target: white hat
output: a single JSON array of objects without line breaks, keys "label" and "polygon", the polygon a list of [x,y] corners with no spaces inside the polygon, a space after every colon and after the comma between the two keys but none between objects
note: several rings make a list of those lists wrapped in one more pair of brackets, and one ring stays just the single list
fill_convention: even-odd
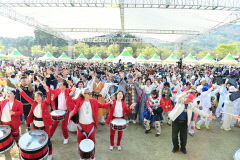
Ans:
[{"label": "white hat", "polygon": [[176,79],[176,77],[174,75],[172,78],[172,81],[175,81]]},{"label": "white hat", "polygon": [[210,75],[210,78],[213,78],[213,75]]},{"label": "white hat", "polygon": [[181,75],[179,73],[178,78],[181,78]]},{"label": "white hat", "polygon": [[229,92],[234,92],[238,91],[234,86],[230,86],[229,88]]},{"label": "white hat", "polygon": [[190,78],[194,80],[195,80],[196,77],[194,75]]}]

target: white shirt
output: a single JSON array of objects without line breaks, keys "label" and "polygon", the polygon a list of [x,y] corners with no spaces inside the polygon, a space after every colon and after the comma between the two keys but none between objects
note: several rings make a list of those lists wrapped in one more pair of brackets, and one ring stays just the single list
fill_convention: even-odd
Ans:
[{"label": "white shirt", "polygon": [[11,102],[7,102],[3,109],[1,119],[2,122],[10,122],[11,120],[11,116],[9,111],[12,110],[13,102],[9,103]]},{"label": "white shirt", "polygon": [[117,101],[116,104],[113,116],[116,117],[120,117],[118,118],[123,117],[123,111],[122,102]]},{"label": "white shirt", "polygon": [[81,107],[79,111],[79,122],[82,124],[92,124],[90,123],[94,122],[93,117],[91,105],[89,101],[88,102],[86,101],[85,100]]},{"label": "white shirt", "polygon": [[63,111],[67,110],[66,101],[65,97],[65,93],[63,92],[61,92],[58,96],[58,109],[61,110],[65,110]]},{"label": "white shirt", "polygon": [[[34,116],[38,118],[42,118],[42,115],[41,104],[38,104],[35,108],[33,112]],[[38,121],[34,120],[33,122],[36,127],[43,127],[44,125],[43,121]]]}]

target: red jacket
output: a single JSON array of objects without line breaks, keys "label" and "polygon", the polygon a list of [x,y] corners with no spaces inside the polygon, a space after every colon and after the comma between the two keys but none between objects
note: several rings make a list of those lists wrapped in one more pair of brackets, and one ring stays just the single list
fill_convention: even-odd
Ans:
[{"label": "red jacket", "polygon": [[[49,91],[47,94],[47,98],[44,102],[43,100],[41,105],[42,113],[42,117],[45,128],[45,132],[49,135],[50,132],[49,131],[50,126],[51,126],[53,121],[52,120],[49,110],[49,106],[51,102],[51,96]],[[34,116],[33,112],[35,108],[38,104],[37,102],[32,99],[31,99],[24,91],[19,93],[22,95],[31,105],[32,103],[32,105],[31,109],[27,118],[27,125],[33,122],[34,118]]]},{"label": "red jacket", "polygon": [[[50,93],[54,94],[53,98],[51,103],[54,110],[56,110],[57,109],[55,105],[55,101],[56,101],[58,97],[61,92],[61,90],[59,88],[55,90],[53,90],[49,88]],[[65,97],[67,108],[69,112],[73,110],[73,106],[71,105],[67,105],[70,103],[67,102],[69,95],[69,94],[71,91],[71,90],[67,88],[65,91]]]},{"label": "red jacket", "polygon": [[[112,121],[114,112],[115,110],[116,104],[116,100],[113,100],[113,105],[110,110],[108,117],[106,121],[106,124],[108,124]],[[131,112],[132,110],[131,109],[127,107],[126,103],[123,101],[122,101],[123,115],[124,120],[125,118],[125,114],[127,114]]]},{"label": "red jacket", "polygon": [[[80,95],[76,100],[72,99],[72,96],[69,96],[68,98],[68,102],[74,106],[75,106],[71,115],[69,121],[71,120],[76,123],[80,122],[77,120],[79,119],[78,112],[84,102],[84,97],[83,99]],[[110,104],[107,103],[103,104],[99,103],[96,99],[90,99],[91,108],[92,108],[93,117],[95,124],[96,129],[98,126],[98,108],[106,108],[106,109],[110,107]]]},{"label": "red jacket", "polygon": [[[13,103],[12,110],[15,114],[11,116],[11,125],[15,128],[19,128],[19,127],[21,124],[20,115],[23,114],[23,104],[19,101],[15,99]],[[9,100],[7,99],[5,100],[3,100],[0,104],[0,117],[1,119],[3,109]]]}]

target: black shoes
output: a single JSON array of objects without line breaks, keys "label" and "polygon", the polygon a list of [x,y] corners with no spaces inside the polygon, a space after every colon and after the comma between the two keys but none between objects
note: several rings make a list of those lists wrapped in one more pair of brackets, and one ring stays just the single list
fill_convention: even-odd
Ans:
[{"label": "black shoes", "polygon": [[175,152],[179,151],[179,149],[173,148],[172,151],[173,153],[177,153]]},{"label": "black shoes", "polygon": [[184,148],[182,148],[180,149],[183,154],[187,154],[187,150]]},{"label": "black shoes", "polygon": [[151,129],[147,130],[145,130],[145,131],[146,135],[148,132],[149,134]]}]

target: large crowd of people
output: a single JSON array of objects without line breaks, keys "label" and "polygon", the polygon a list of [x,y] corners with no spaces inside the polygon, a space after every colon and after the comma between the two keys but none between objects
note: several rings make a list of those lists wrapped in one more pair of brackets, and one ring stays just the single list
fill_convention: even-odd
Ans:
[{"label": "large crowd of people", "polygon": [[[227,131],[239,124],[240,118],[240,72],[239,68],[232,66],[218,66],[204,65],[200,66],[184,65],[136,64],[120,62],[116,64],[108,63],[85,63],[65,62],[1,61],[0,86],[1,95],[0,112],[0,124],[11,126],[13,136],[17,144],[20,138],[19,129],[21,123],[25,123],[27,127],[26,132],[37,129],[45,131],[48,135],[48,142],[49,150],[48,159],[51,160],[54,147],[50,141],[59,123],[61,124],[63,139],[63,144],[68,145],[68,137],[69,125],[76,129],[78,146],[85,139],[91,139],[95,144],[95,130],[98,126],[98,122],[102,125],[109,124],[116,119],[125,119],[127,123],[137,124],[143,127],[146,132],[142,134],[148,134],[154,127],[156,135],[161,137],[161,125],[167,125],[172,126],[172,135],[173,153],[180,151],[187,155],[186,145],[188,134],[194,137],[195,129],[201,130],[204,126],[208,131],[211,127],[211,120],[216,118],[221,124],[220,128]],[[113,150],[115,145],[114,141],[115,131],[118,131],[117,148],[120,152],[123,130],[116,130],[110,127],[110,143],[109,150]],[[57,110],[64,111],[65,115],[61,121],[53,119],[51,112]],[[95,159],[94,152],[90,159]],[[180,135],[180,144],[178,141],[178,135]]]}]

